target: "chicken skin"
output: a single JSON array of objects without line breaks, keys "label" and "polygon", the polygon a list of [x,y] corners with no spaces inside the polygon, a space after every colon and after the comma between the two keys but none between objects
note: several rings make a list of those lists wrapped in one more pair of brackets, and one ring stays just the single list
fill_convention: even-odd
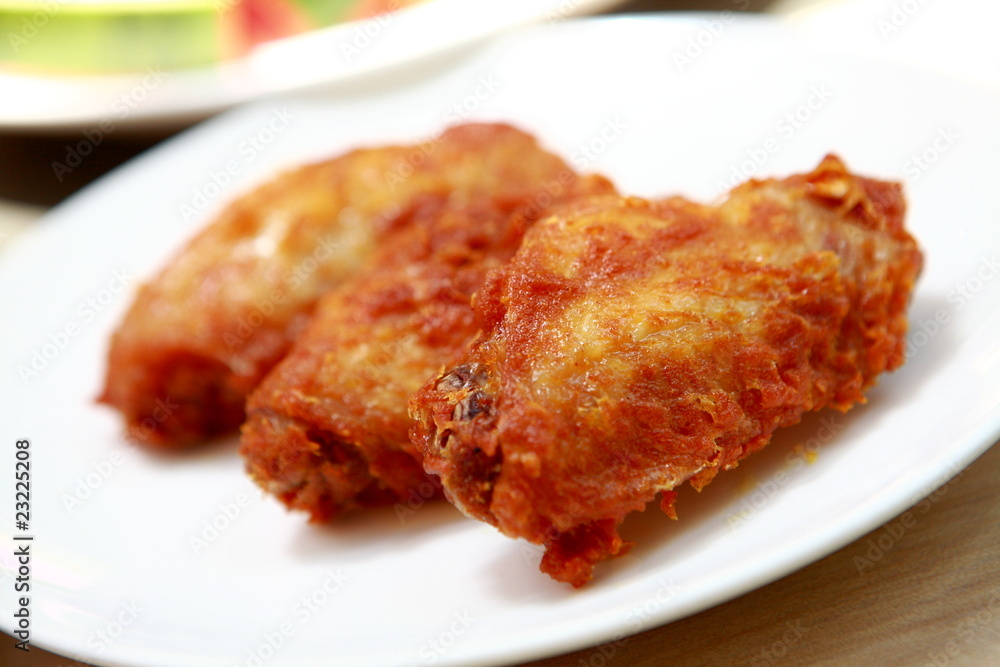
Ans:
[{"label": "chicken skin", "polygon": [[465,347],[478,330],[469,300],[490,270],[497,269],[518,249],[525,229],[552,203],[585,194],[614,193],[611,183],[600,177],[579,177],[560,159],[542,150],[527,136],[504,130],[511,154],[484,156],[483,172],[506,171],[508,178],[491,194],[426,196],[399,229],[388,237],[356,276],[331,291],[320,301],[314,317],[286,357],[263,381],[247,402],[247,420],[242,429],[241,450],[252,479],[292,509],[307,512],[313,521],[326,521],[350,509],[390,504],[414,496],[424,499],[440,495],[438,481],[426,475],[409,437],[408,398]]},{"label": "chicken skin", "polygon": [[532,227],[511,262],[490,276],[473,301],[482,333],[465,354],[422,387],[411,400],[413,439],[428,471],[439,476],[447,498],[469,516],[496,526],[503,534],[546,546],[541,571],[579,588],[591,579],[595,563],[628,550],[617,530],[623,518],[660,496],[662,509],[674,517],[674,488],[687,481],[698,489],[768,443],[775,429],[797,423],[805,412],[830,407],[843,411],[860,402],[879,374],[903,364],[908,302],[923,260],[916,243],[903,227],[905,204],[900,185],[851,175],[838,158],[829,155],[814,171],[782,180],[751,181],[735,188],[719,206],[705,206],[677,198],[655,201],[607,196],[569,203]]},{"label": "chicken skin", "polygon": [[212,224],[196,237],[150,282],[142,287],[111,341],[104,389],[100,400],[122,412],[130,439],[158,448],[177,448],[235,430],[244,419],[245,398],[282,357],[309,320],[318,298],[356,273],[369,260],[385,237],[414,218],[412,212],[431,200],[472,201],[484,196],[500,199],[522,196],[526,182],[540,178],[557,179],[558,166],[535,169],[522,163],[536,147],[531,137],[505,125],[470,124],[456,126],[421,144],[362,149],[287,173],[234,201]]}]

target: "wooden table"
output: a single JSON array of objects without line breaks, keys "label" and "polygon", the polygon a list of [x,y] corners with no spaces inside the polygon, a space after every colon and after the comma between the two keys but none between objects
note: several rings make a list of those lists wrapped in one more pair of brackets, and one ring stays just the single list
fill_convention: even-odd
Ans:
[{"label": "wooden table", "polygon": [[[637,667],[674,664],[681,665],[904,665],[935,667],[963,665],[1000,665],[1000,501],[1000,447],[994,447],[916,507],[906,527],[897,518],[837,552],[774,583],[689,618],[610,644],[530,664],[539,667],[578,667],[609,664]],[[906,529],[886,552],[880,553],[879,538],[888,532],[887,526]]]},{"label": "wooden table", "polygon": [[[908,665],[934,667],[961,665],[1000,665],[1000,501],[1000,447],[995,446],[954,479],[929,496],[904,525],[896,519],[820,561],[767,586],[686,619],[608,644],[532,663],[536,667],[692,665]],[[103,162],[93,161],[95,173],[78,175],[79,180],[57,187],[52,178],[37,179],[48,163],[46,155],[64,145],[64,137],[0,135],[0,242],[28,225],[50,205],[99,174],[156,142],[162,136],[126,137],[109,141]],[[0,640],[0,666],[58,667],[81,664],[35,648],[27,655],[13,649],[12,638]],[[729,9],[733,0],[699,1],[641,0],[625,4],[627,10],[698,9]],[[817,3],[823,0],[781,0],[777,2],[751,1],[751,10],[785,11]],[[895,533],[890,547],[883,552],[877,542],[891,530]]]}]

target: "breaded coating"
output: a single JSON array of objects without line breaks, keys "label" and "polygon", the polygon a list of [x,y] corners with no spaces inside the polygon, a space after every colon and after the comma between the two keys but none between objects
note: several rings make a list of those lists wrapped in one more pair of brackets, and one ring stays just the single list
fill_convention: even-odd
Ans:
[{"label": "breaded coating", "polygon": [[356,150],[345,155],[287,173],[235,201],[141,290],[111,341],[105,386],[100,400],[122,411],[130,438],[157,447],[176,448],[236,429],[244,418],[244,399],[281,358],[309,320],[318,298],[353,274],[373,255],[382,238],[407,222],[426,199],[465,202],[487,196],[500,198],[522,194],[525,174],[532,174],[520,164],[534,143],[519,131],[504,125],[472,124],[454,127],[422,144]]},{"label": "breaded coating", "polygon": [[285,359],[269,374],[247,402],[247,420],[242,430],[241,449],[252,479],[291,508],[308,512],[313,521],[324,521],[352,508],[389,504],[409,498],[425,499],[439,495],[438,482],[426,475],[409,437],[408,398],[466,346],[478,330],[470,303],[471,295],[481,286],[488,271],[499,268],[519,247],[524,230],[554,201],[587,193],[613,193],[613,187],[603,177],[577,177],[562,160],[540,149],[527,135],[507,135],[511,154],[492,156],[504,164],[487,163],[486,168],[509,172],[503,187],[491,196],[426,198],[403,227],[388,237],[360,273],[323,297],[315,316]]},{"label": "breaded coating", "polygon": [[908,301],[923,260],[916,243],[903,227],[905,202],[899,185],[853,176],[839,159],[829,155],[813,172],[780,180],[751,181],[734,189],[720,206],[704,206],[677,198],[659,202],[606,196],[572,204],[532,227],[511,263],[489,278],[473,304],[484,332],[463,357],[424,386],[410,402],[418,423],[412,434],[428,471],[439,475],[447,497],[468,515],[496,526],[502,533],[546,546],[541,570],[578,588],[590,579],[595,562],[628,551],[617,530],[627,513],[642,509],[660,493],[663,510],[673,517],[674,488],[687,480],[698,489],[768,443],[775,429],[797,423],[805,412],[830,407],[843,411],[860,402],[879,374],[903,364]]}]

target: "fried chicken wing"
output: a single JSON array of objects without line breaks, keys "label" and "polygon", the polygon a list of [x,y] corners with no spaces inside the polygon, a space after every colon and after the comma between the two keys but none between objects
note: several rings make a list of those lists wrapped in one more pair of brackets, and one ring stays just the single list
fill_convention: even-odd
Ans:
[{"label": "fried chicken wing", "polygon": [[850,175],[841,161],[831,155],[812,172],[780,180],[751,181],[734,189],[720,206],[704,206],[677,198],[658,202],[605,196],[569,205],[532,227],[511,263],[488,279],[473,302],[483,333],[464,356],[424,386],[410,401],[417,423],[412,433],[427,470],[440,476],[447,497],[466,514],[545,547],[541,569],[554,578],[579,587],[591,578],[595,563],[628,550],[617,530],[622,518],[660,496],[663,509],[673,516],[674,488],[687,481],[698,489],[768,443],[775,429],[797,423],[805,412],[829,407],[844,411],[862,401],[879,374],[902,365],[907,304],[923,260],[916,243],[903,227],[904,201],[900,186]]},{"label": "fried chicken wing", "polygon": [[309,318],[320,296],[355,273],[372,255],[382,238],[412,218],[410,212],[428,198],[464,202],[487,196],[500,198],[520,196],[526,175],[557,178],[550,170],[536,174],[520,165],[533,143],[521,132],[508,126],[471,124],[452,128],[422,144],[357,150],[331,160],[292,171],[235,201],[141,290],[111,341],[105,386],[100,400],[123,413],[129,435],[139,442],[162,447],[177,447],[235,429],[243,421],[245,398],[288,349]]},{"label": "fried chicken wing", "polygon": [[313,521],[325,521],[348,509],[389,504],[415,494],[422,499],[439,495],[437,482],[426,475],[409,437],[408,398],[467,345],[477,328],[469,301],[489,270],[499,268],[518,248],[524,231],[550,202],[584,193],[614,192],[609,182],[599,177],[577,177],[562,160],[541,150],[525,135],[507,138],[516,143],[509,155],[491,157],[505,164],[486,164],[483,168],[507,171],[507,178],[494,194],[472,198],[426,198],[405,226],[389,237],[357,276],[328,293],[319,304],[314,318],[284,360],[265,379],[248,401],[246,422],[242,430],[241,448],[251,477],[291,508],[308,512]]}]

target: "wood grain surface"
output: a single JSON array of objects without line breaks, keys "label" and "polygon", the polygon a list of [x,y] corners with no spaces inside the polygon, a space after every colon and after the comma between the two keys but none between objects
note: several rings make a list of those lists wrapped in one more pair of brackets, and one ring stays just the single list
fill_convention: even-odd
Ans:
[{"label": "wood grain surface", "polygon": [[905,513],[835,553],[780,580],[734,600],[688,618],[613,643],[530,664],[534,667],[576,667],[610,665],[637,667],[660,665],[749,665],[753,667],[808,665],[906,665],[936,667],[967,665],[1000,665],[1000,501],[1000,447],[994,446],[970,466]]}]

